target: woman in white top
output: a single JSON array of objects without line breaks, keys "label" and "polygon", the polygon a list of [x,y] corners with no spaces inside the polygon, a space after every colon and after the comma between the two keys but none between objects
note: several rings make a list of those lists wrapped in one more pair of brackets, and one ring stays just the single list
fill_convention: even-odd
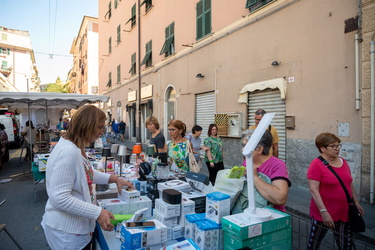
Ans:
[{"label": "woman in white top", "polygon": [[46,205],[42,223],[49,246],[53,249],[85,249],[89,246],[95,226],[95,221],[97,221],[103,230],[110,231],[115,227],[111,224],[110,218],[114,219],[113,215],[107,210],[95,205],[95,197],[92,184],[99,184],[116,183],[120,194],[122,186],[134,187],[131,183],[122,179],[115,175],[106,174],[93,169],[85,153],[84,149],[98,138],[104,133],[106,117],[104,112],[92,105],[85,105],[78,109],[72,118],[67,132],[62,136],[52,152],[48,160],[46,170],[46,187],[49,198]]},{"label": "woman in white top", "polygon": [[[36,135],[37,131],[35,127],[34,126],[32,121],[27,121],[26,124],[26,126],[21,134],[22,135],[23,135],[25,140],[27,141],[29,145],[27,148],[25,159],[26,161],[28,160],[32,160],[34,155],[33,148],[35,144],[36,139]],[[32,154],[31,152],[32,150]]]}]

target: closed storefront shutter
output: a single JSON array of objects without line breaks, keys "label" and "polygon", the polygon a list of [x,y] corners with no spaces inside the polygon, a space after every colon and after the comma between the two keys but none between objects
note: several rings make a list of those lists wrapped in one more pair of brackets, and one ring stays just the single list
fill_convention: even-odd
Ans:
[{"label": "closed storefront shutter", "polygon": [[279,158],[285,162],[286,156],[286,140],[285,117],[286,112],[285,109],[285,102],[281,98],[279,89],[267,89],[262,91],[257,90],[249,93],[248,98],[248,127],[255,124],[254,117],[254,113],[259,109],[264,109],[268,113],[276,113],[271,123],[277,130],[280,139],[279,146]]},{"label": "closed storefront shutter", "polygon": [[[215,93],[213,92],[210,92],[202,94],[198,94],[196,95],[195,114],[195,118],[196,124],[202,127],[203,129],[201,136],[202,142],[207,136],[208,126],[212,123],[214,123],[215,116],[216,110],[215,97]],[[189,131],[192,128],[188,128]]]}]

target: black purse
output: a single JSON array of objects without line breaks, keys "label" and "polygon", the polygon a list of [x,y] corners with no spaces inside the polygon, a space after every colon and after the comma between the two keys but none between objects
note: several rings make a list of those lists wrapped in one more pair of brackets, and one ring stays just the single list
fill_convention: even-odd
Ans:
[{"label": "black purse", "polygon": [[346,195],[349,206],[349,211],[348,209],[349,216],[349,220],[350,226],[353,232],[365,232],[366,226],[365,228],[365,223],[363,218],[359,211],[355,205],[353,200],[350,196],[349,193],[340,177],[338,175],[326,160],[321,156],[318,157],[327,167],[336,177],[339,181]]}]

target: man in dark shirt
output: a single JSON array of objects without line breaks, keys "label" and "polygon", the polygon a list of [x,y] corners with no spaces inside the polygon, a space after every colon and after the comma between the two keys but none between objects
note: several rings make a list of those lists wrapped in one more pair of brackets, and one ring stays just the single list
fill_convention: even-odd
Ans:
[{"label": "man in dark shirt", "polygon": [[122,119],[121,122],[119,124],[119,130],[121,138],[121,141],[124,141],[124,136],[125,132],[126,124]]}]

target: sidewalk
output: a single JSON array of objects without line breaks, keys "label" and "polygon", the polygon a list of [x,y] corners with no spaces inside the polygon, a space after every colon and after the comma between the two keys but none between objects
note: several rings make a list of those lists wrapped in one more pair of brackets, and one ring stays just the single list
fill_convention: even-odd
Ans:
[{"label": "sidewalk", "polygon": [[[306,187],[292,186],[289,190],[288,199],[286,206],[287,211],[290,213],[295,214],[301,217],[309,218],[309,210],[311,195],[309,190],[306,185]],[[364,239],[367,243],[373,242],[370,244],[375,244],[375,207],[365,203],[361,203],[361,205],[364,209],[365,213],[364,218],[366,226],[366,232],[357,234],[358,236]]]}]

